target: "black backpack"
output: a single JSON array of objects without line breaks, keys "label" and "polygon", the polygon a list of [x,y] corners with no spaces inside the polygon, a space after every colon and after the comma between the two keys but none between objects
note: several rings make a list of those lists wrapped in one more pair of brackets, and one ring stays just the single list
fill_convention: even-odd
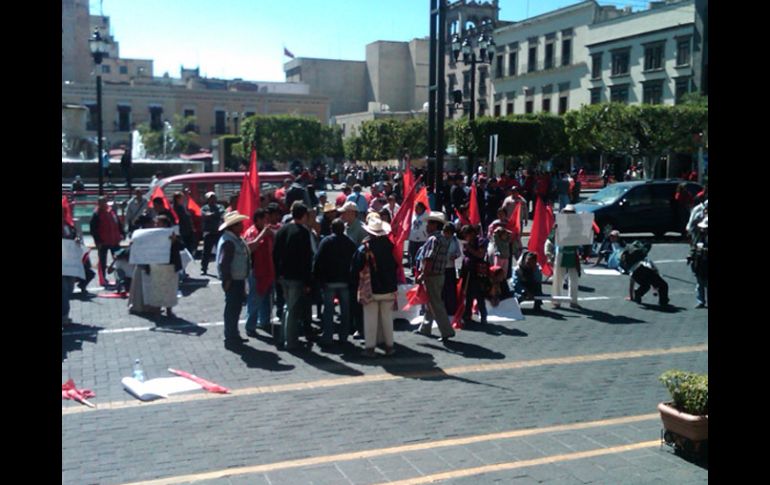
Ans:
[{"label": "black backpack", "polygon": [[645,259],[647,256],[651,248],[651,244],[636,240],[626,246],[621,253],[619,267],[625,274],[637,263]]}]

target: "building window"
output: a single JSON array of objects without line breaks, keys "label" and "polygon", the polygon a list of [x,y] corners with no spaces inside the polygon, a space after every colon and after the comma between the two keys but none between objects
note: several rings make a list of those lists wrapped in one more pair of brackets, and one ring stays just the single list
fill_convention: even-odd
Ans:
[{"label": "building window", "polygon": [[478,89],[478,93],[481,95],[486,95],[487,91],[488,72],[485,67],[479,70]]},{"label": "building window", "polygon": [[590,90],[590,104],[599,104],[601,101],[601,96],[602,88],[593,88],[591,89]]},{"label": "building window", "polygon": [[496,117],[500,117],[501,115],[501,105],[499,104],[495,104],[494,109],[494,116]]},{"label": "building window", "polygon": [[554,64],[554,43],[550,42],[545,45],[545,58],[544,69],[549,69],[553,68]]},{"label": "building window", "polygon": [[480,99],[478,103],[479,104],[478,108],[478,112],[477,115],[480,116],[484,116],[486,113],[487,107],[486,103],[484,99]]},{"label": "building window", "polygon": [[497,56],[496,57],[496,66],[495,77],[497,78],[501,78],[503,77],[504,69],[503,70],[504,57],[503,55],[499,55]]},{"label": "building window", "polygon": [[508,76],[516,76],[517,72],[517,53],[515,52],[511,52],[508,56]]},{"label": "building window", "polygon": [[536,62],[537,58],[537,45],[532,45],[530,40],[530,45],[528,53],[528,72],[533,72],[537,70]]},{"label": "building window", "polygon": [[162,107],[155,106],[149,108],[150,114],[150,128],[153,130],[160,130],[163,128],[162,115],[163,111]]},{"label": "building window", "polygon": [[514,113],[514,103],[512,102],[508,102],[506,105],[506,115],[509,115]]},{"label": "building window", "polygon": [[592,54],[592,79],[601,79],[602,59],[602,53]]},{"label": "building window", "polygon": [[559,101],[558,115],[562,115],[567,112],[568,106],[568,97],[566,96],[560,96]]},{"label": "building window", "polygon": [[656,44],[656,45],[645,46],[645,62],[644,67],[645,71],[661,69],[663,66],[664,48],[664,44]]},{"label": "building window", "polygon": [[226,112],[222,110],[216,110],[215,113],[215,134],[226,134]]},{"label": "building window", "polygon": [[128,74],[128,67],[126,66],[119,66],[119,73],[122,74]]},{"label": "building window", "polygon": [[566,66],[570,65],[571,61],[571,39],[562,39],[562,66]]},{"label": "building window", "polygon": [[621,51],[616,51],[612,52],[612,72],[611,70],[613,76],[623,75],[627,75],[629,72],[629,67],[630,49],[625,49]]},{"label": "building window", "polygon": [[102,65],[102,73],[109,74],[111,71],[111,66],[107,65]]},{"label": "building window", "polygon": [[690,38],[685,39],[679,39],[677,43],[677,56],[676,65],[679,66],[690,65]]},{"label": "building window", "polygon": [[463,73],[463,96],[465,97],[469,97],[470,95],[470,85],[471,75],[470,71],[466,71],[464,72]]},{"label": "building window", "polygon": [[610,101],[615,102],[627,104],[628,102],[629,91],[629,87],[628,83],[623,85],[611,86],[610,89]]},{"label": "building window", "polygon": [[88,114],[86,122],[86,129],[89,131],[96,131],[98,122],[98,112],[96,104],[85,104],[88,109]]},{"label": "building window", "polygon": [[551,111],[551,98],[549,97],[547,98],[543,98],[542,105],[542,111],[548,113]]},{"label": "building window", "polygon": [[685,78],[680,78],[676,79],[675,84],[675,103],[680,104],[684,95],[690,92],[691,77],[687,77]]},{"label": "building window", "polygon": [[528,114],[533,113],[533,101],[531,100],[527,100],[525,104],[525,112]]},{"label": "building window", "polygon": [[184,109],[183,113],[183,117],[191,117],[195,116],[195,110],[193,109]]},{"label": "building window", "polygon": [[130,115],[131,111],[130,106],[117,106],[118,114],[118,131],[124,132],[131,131]]},{"label": "building window", "polygon": [[663,90],[663,80],[658,81],[650,81],[643,83],[643,98],[642,102],[645,104],[662,104]]}]

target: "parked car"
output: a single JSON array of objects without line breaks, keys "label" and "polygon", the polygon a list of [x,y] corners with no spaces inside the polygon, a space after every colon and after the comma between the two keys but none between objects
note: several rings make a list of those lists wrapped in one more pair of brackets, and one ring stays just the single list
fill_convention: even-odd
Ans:
[{"label": "parked car", "polygon": [[[204,197],[207,192],[212,191],[216,193],[218,201],[223,204],[227,204],[230,196],[240,190],[245,172],[209,172],[178,175],[165,178],[160,181],[159,185],[170,202],[174,192],[189,188],[193,198],[200,206],[205,203]],[[285,179],[294,180],[295,176],[288,172],[265,172],[259,171],[260,185],[260,196],[264,199],[263,204],[272,201],[272,196],[276,189],[282,186]]]},{"label": "parked car", "polygon": [[677,186],[684,181],[693,198],[702,188],[699,184],[678,179],[657,180],[622,182],[609,185],[582,202],[575,205],[577,212],[590,212],[594,214],[596,223],[603,230],[609,223],[615,229],[627,233],[652,233],[658,238],[669,232],[678,232],[685,236],[685,230],[679,220],[674,196]]}]

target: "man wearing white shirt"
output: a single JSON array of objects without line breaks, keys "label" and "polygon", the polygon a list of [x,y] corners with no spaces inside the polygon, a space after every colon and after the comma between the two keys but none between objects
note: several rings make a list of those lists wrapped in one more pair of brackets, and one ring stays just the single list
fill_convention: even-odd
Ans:
[{"label": "man wearing white shirt", "polygon": [[413,216],[409,238],[408,253],[413,275],[415,270],[416,264],[415,259],[418,251],[427,240],[428,239],[427,224],[426,219],[428,215],[425,205],[421,202],[417,202]]}]

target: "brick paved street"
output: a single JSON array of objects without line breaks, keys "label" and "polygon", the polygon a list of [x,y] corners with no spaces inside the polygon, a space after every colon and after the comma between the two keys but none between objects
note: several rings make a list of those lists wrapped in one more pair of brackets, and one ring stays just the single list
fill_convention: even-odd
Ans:
[{"label": "brick paved street", "polygon": [[[165,483],[250,484],[370,484],[425,478],[453,484],[490,483],[707,483],[708,469],[690,462],[659,445],[661,424],[655,406],[669,396],[657,377],[670,367],[706,373],[708,361],[708,312],[694,309],[694,277],[684,262],[688,247],[680,243],[655,244],[650,255],[669,284],[673,311],[660,311],[649,294],[641,306],[624,300],[628,277],[584,275],[580,282],[583,310],[549,309],[539,315],[525,311],[526,320],[467,328],[448,344],[411,333],[412,327],[403,321],[395,327],[396,356],[369,360],[359,358],[360,340],[345,349],[326,352],[316,347],[291,353],[276,350],[268,336],[252,339],[238,352],[222,348],[224,297],[218,279],[199,275],[197,260],[188,268],[193,282],[184,286],[175,320],[144,318],[128,314],[125,300],[74,296],[71,315],[76,323],[62,332],[62,382],[72,377],[78,386],[94,390],[97,410],[62,400],[62,484],[123,483],[171,477],[182,477]],[[168,366],[188,371],[233,389],[233,395],[218,395],[195,391],[144,404],[122,389],[120,378],[130,375],[135,358],[141,358],[148,378],[169,377]]]}]

